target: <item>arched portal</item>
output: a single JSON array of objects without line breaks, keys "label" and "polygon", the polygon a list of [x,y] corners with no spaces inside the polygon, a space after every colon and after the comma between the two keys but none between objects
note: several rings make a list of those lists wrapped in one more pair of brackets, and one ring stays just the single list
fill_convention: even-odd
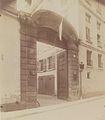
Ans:
[{"label": "arched portal", "polygon": [[[36,36],[38,39],[39,40],[44,39],[44,37],[46,37],[45,40],[46,38],[45,43],[48,38],[48,42],[52,41],[51,42],[52,45],[53,43],[54,39],[56,43],[56,44],[53,45],[63,47],[68,49],[70,48],[71,50],[73,44],[76,47],[74,48],[73,46],[73,49],[78,49],[77,46],[78,42],[78,38],[75,30],[72,26],[66,19],[59,15],[51,11],[47,10],[40,10],[38,11],[34,14],[33,14],[32,18],[33,26],[34,24],[37,28],[37,32]],[[62,38],[63,38],[61,42],[59,39],[59,27],[61,23],[61,22],[63,18],[62,27]],[[46,36],[49,35],[49,37]]]},{"label": "arched portal", "polygon": [[40,41],[48,44],[66,49],[66,53],[62,53],[57,57],[59,58],[58,63],[58,68],[57,72],[58,86],[58,98],[65,99],[76,99],[78,98],[79,86],[79,80],[78,73],[79,75],[78,66],[78,38],[76,33],[74,29],[65,18],[63,18],[62,29],[62,40],[59,39],[59,27],[63,17],[51,11],[47,10],[39,10],[33,14],[31,18],[26,16],[24,16],[20,17],[21,30],[21,100],[27,102],[34,102],[37,98],[37,65],[36,56],[37,58],[36,49],[36,41]]}]

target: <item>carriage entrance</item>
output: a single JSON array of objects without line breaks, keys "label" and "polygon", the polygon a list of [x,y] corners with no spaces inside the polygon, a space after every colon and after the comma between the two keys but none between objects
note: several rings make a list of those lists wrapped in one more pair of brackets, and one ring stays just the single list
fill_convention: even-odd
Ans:
[{"label": "carriage entrance", "polygon": [[[61,24],[62,18],[61,16],[51,11],[47,10],[40,10],[34,13],[31,19],[31,20],[27,18],[28,19],[21,19],[20,17],[21,29],[21,100],[27,102],[32,102],[36,100],[37,98],[37,94],[39,93],[41,94],[52,95],[56,94],[59,99],[78,98],[79,88],[79,79],[78,58],[78,42],[77,35],[74,29],[69,23],[66,19],[63,18],[62,29],[62,39],[60,39],[59,33],[59,29]],[[58,53],[60,54],[56,54],[56,81],[54,80],[55,76],[47,74],[43,75],[38,75],[42,73],[38,71],[39,69],[43,70],[43,73],[48,72],[47,70],[51,68],[50,62],[53,61],[54,57],[52,56],[47,56],[46,61],[44,57],[43,60],[38,58],[37,50],[38,44],[38,42],[45,44],[63,51]],[[45,56],[44,53],[40,55],[42,56],[40,57]],[[50,64],[46,67],[45,63]]]}]

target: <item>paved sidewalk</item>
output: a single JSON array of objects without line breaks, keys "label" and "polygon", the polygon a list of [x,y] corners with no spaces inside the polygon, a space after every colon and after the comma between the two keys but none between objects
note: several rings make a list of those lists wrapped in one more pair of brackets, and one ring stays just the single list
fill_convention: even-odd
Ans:
[{"label": "paved sidewalk", "polygon": [[73,102],[63,103],[64,104],[55,105],[39,108],[38,108],[27,110],[20,111],[14,112],[1,113],[1,115],[2,119],[0,120],[105,120],[105,96],[100,96],[100,97],[85,99],[86,100],[81,100]]}]

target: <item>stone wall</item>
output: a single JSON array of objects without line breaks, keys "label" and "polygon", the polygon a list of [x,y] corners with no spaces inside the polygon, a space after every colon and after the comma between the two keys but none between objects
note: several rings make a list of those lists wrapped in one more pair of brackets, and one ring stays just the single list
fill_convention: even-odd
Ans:
[{"label": "stone wall", "polygon": [[21,51],[20,49],[21,57],[20,55],[21,63],[21,79],[20,77],[21,83],[21,101],[26,102],[31,102],[31,103],[36,101],[37,89],[37,74],[36,67],[37,69],[36,62],[37,64],[36,57],[37,57],[36,52],[36,40],[33,35],[32,37],[32,32],[35,32],[32,30],[32,26],[29,24],[28,26],[27,23],[21,23],[21,32],[20,30],[21,37],[20,39],[21,43],[20,41]]},{"label": "stone wall", "polygon": [[79,88],[79,72],[78,57],[78,53],[77,49],[76,51],[72,49],[69,49],[68,52],[68,74],[69,88],[69,99],[73,100],[78,99],[79,99],[79,91],[80,93]]}]

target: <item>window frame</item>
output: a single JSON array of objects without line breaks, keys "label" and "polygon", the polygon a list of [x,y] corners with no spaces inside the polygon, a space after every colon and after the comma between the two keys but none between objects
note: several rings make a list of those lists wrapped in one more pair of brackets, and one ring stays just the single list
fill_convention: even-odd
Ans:
[{"label": "window frame", "polygon": [[85,13],[85,20],[87,23],[91,23],[91,15],[90,15],[87,13]]},{"label": "window frame", "polygon": [[48,70],[52,70],[55,69],[55,56],[50,56],[47,58],[48,64]]},{"label": "window frame", "polygon": [[87,51],[87,66],[93,67],[91,66],[93,66],[92,57],[92,51],[88,50]]},{"label": "window frame", "polygon": [[102,58],[102,54],[98,54],[98,68],[103,68]]},{"label": "window frame", "polygon": [[47,66],[46,59],[42,59],[38,61],[38,65],[37,69],[38,67],[38,72],[45,72],[47,67],[46,64]]},{"label": "window frame", "polygon": [[91,40],[91,35],[90,32],[91,34],[90,29],[87,25],[85,28],[86,36],[86,41],[92,43]]}]

